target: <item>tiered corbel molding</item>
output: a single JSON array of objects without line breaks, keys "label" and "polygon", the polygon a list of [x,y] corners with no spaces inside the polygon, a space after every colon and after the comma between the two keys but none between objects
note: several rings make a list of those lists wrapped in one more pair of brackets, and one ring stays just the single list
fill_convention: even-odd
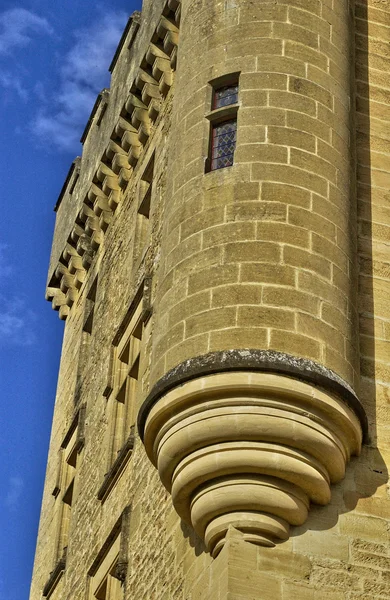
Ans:
[{"label": "tiered corbel molding", "polygon": [[[225,352],[225,364],[232,363],[231,370],[216,373],[221,356],[209,357],[205,376],[190,374],[190,361],[168,374],[146,401],[139,414],[139,428],[148,456],[157,469],[164,485],[171,494],[174,506],[180,517],[194,528],[214,558],[223,547],[230,525],[241,530],[246,540],[262,546],[271,546],[288,538],[290,527],[301,525],[306,521],[311,503],[322,505],[329,503],[331,496],[330,485],[342,481],[350,456],[360,454],[364,417],[356,397],[335,375],[310,361],[273,353],[273,361],[264,366],[271,373],[253,370],[257,355],[261,368],[261,351],[252,351],[252,360],[246,361],[251,351],[236,351],[232,361]],[[289,368],[283,371],[282,363],[287,361]],[[357,413],[351,404],[359,407]]]},{"label": "tiered corbel molding", "polygon": [[46,298],[51,301],[54,309],[59,311],[60,319],[66,319],[68,315],[95,254],[103,242],[105,233],[111,222],[114,214],[123,197],[128,184],[149,140],[152,135],[165,100],[173,84],[180,23],[180,0],[167,0],[164,10],[140,66],[137,71],[127,99],[123,106],[106,148],[96,170],[80,211],[69,235],[66,246],[55,269],[47,289]]}]

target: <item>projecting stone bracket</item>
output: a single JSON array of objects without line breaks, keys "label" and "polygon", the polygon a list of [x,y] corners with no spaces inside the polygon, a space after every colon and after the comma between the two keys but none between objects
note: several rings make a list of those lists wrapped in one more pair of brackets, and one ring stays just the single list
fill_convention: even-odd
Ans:
[{"label": "projecting stone bracket", "polygon": [[[326,505],[331,499],[330,485],[343,479],[350,456],[360,454],[365,419],[359,419],[351,404],[359,402],[336,375],[329,373],[329,385],[319,387],[315,376],[325,378],[324,368],[309,361],[279,354],[245,350],[213,354],[214,363],[206,357],[204,361],[214,372],[188,377],[188,362],[166,376],[159,395],[152,394],[140,410],[139,428],[149,458],[157,468],[163,484],[171,494],[175,509],[182,519],[193,527],[214,557],[224,546],[229,526],[240,530],[246,540],[265,547],[288,538],[290,526],[302,525],[306,521],[311,503]],[[253,359],[262,357],[264,367],[266,354],[275,368],[273,372],[261,372],[261,360],[253,370]],[[290,361],[289,373],[276,372],[276,366],[281,366],[283,359]],[[218,372],[218,362],[221,370],[221,354],[225,357],[224,372]],[[181,386],[177,380],[179,371],[182,376]],[[232,367],[226,371],[226,360]],[[293,374],[300,366],[303,372]]]},{"label": "projecting stone bracket", "polygon": [[[72,247],[72,252],[64,251],[66,255],[59,259],[59,263],[50,279],[46,296],[52,303],[54,309],[59,311],[60,318],[65,320],[69,315],[95,254],[103,243],[105,234],[122,199],[135,168],[152,134],[164,102],[173,84],[176,65],[176,54],[179,36],[180,10],[181,0],[165,0],[163,11],[146,52],[137,70],[126,101],[117,117],[117,121],[78,214],[67,239],[67,247]],[[81,167],[80,159],[75,159],[56,206],[57,211],[65,192],[71,197],[79,176]],[[104,100],[104,106],[96,120],[98,126],[108,106],[109,98],[109,90],[103,90],[99,96],[81,140],[84,144],[93,123],[100,103]],[[116,54],[112,65],[114,69],[118,57]]]}]

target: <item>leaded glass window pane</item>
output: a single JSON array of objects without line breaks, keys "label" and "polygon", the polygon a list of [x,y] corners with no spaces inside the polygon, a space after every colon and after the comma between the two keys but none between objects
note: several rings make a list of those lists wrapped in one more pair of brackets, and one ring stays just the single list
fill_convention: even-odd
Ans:
[{"label": "leaded glass window pane", "polygon": [[238,103],[238,93],[239,89],[238,84],[224,87],[215,90],[214,97],[214,104],[213,108],[215,109],[234,104]]},{"label": "leaded glass window pane", "polygon": [[234,161],[234,153],[236,144],[237,120],[233,120],[214,126],[213,131],[211,165],[211,170],[215,170],[226,167],[232,166]]}]

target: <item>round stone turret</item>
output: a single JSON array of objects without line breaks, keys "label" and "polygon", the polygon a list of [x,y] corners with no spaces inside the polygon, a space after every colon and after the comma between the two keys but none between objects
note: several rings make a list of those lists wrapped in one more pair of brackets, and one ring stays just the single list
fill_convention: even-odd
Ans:
[{"label": "round stone turret", "polygon": [[154,340],[151,378],[155,387],[139,413],[139,424],[147,451],[182,518],[193,526],[214,556],[221,550],[229,525],[242,530],[249,541],[268,546],[288,537],[289,526],[304,523],[311,503],[326,504],[330,499],[330,484],[342,479],[350,455],[359,454],[366,420],[357,398],[359,382],[356,267],[356,217],[350,123],[352,34],[348,0],[308,2],[304,7],[288,1],[275,3],[240,0],[183,1],[171,133],[174,150],[168,168],[168,188],[154,316]]}]

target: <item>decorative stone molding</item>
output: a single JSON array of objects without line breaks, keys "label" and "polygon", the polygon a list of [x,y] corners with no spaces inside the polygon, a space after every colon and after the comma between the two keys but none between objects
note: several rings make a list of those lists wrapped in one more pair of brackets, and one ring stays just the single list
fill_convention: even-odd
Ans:
[{"label": "decorative stone molding", "polygon": [[149,458],[158,469],[163,484],[170,491],[175,509],[183,520],[192,526],[215,558],[223,547],[229,525],[242,531],[246,540],[264,546],[271,546],[288,538],[290,526],[302,525],[307,518],[311,502],[325,506],[331,499],[330,485],[343,479],[350,456],[359,454],[362,442],[362,427],[356,414],[337,394],[290,376],[246,370],[212,374],[190,380],[164,393],[148,410],[144,432],[144,444]]},{"label": "decorative stone molding", "polygon": [[[171,89],[176,65],[176,50],[178,42],[180,15],[180,0],[166,0],[163,12],[144,57],[137,71],[127,99],[123,106],[105,151],[93,177],[91,185],[68,239],[67,248],[72,247],[75,254],[80,257],[76,282],[68,275],[71,270],[68,257],[72,254],[65,250],[49,284],[46,296],[52,303],[54,309],[59,311],[61,319],[66,319],[81,287],[78,283],[83,281],[93,257],[103,242],[104,235],[122,198],[136,166],[149,140],[165,99]],[[109,90],[103,90],[98,98],[82,138],[84,143],[100,104],[104,101],[106,107],[109,100]],[[73,173],[77,166],[77,176],[80,171],[82,161],[78,159],[76,166],[73,165],[56,206],[57,209],[65,192],[72,183]],[[85,238],[89,240],[91,252],[85,253]],[[64,292],[61,296],[58,291]]]}]

